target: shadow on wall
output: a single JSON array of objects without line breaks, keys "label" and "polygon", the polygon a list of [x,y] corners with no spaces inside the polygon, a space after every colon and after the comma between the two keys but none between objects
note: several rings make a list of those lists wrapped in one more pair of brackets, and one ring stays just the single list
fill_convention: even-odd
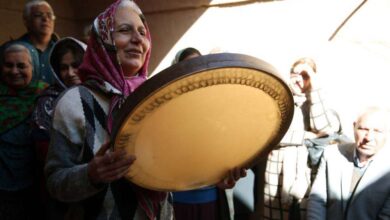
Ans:
[{"label": "shadow on wall", "polygon": [[[157,66],[161,60],[165,56],[187,31],[208,8],[202,7],[198,7],[196,8],[189,8],[177,10],[163,11],[149,13],[145,11],[145,16],[146,16],[151,33],[152,37],[152,49],[151,62],[149,66],[149,72],[151,73]],[[171,22],[176,21],[178,22]]]}]

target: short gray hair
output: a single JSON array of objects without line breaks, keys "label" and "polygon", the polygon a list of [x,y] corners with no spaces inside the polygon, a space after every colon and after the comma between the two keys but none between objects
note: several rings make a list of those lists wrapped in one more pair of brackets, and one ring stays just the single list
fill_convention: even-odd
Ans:
[{"label": "short gray hair", "polygon": [[54,16],[54,14],[53,10],[51,6],[47,1],[41,0],[32,0],[25,4],[23,12],[23,19],[25,20],[29,20],[31,16],[31,8],[35,6],[45,5],[48,6],[53,14]]},{"label": "short gray hair", "polygon": [[[3,59],[5,59],[6,55],[9,53],[24,52],[28,54],[29,63],[32,65],[32,59],[31,54],[28,48],[25,46],[19,43],[11,43],[10,45],[6,46],[5,50],[3,52]],[[4,63],[4,60],[3,61]]]},{"label": "short gray hair", "polygon": [[367,115],[376,114],[380,114],[382,117],[382,119],[385,124],[388,133],[390,130],[390,110],[387,108],[383,106],[380,106],[377,105],[373,106],[366,106],[363,108],[361,110],[358,115],[357,120],[356,118],[355,123],[359,124],[363,116]]}]

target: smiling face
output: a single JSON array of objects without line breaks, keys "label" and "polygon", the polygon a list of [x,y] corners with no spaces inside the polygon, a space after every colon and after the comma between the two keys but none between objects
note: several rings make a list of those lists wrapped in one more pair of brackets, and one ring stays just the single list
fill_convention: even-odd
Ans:
[{"label": "smiling face", "polygon": [[77,85],[81,83],[81,81],[78,75],[78,69],[80,65],[81,62],[76,60],[75,57],[71,51],[65,53],[61,59],[59,64],[60,76],[66,86],[71,87],[69,86]]},{"label": "smiling face", "polygon": [[16,52],[9,52],[4,55],[4,62],[2,68],[2,79],[9,87],[17,89],[23,88],[27,86],[31,82],[32,76],[32,66],[31,61],[29,55],[26,51],[20,51]]},{"label": "smiling face", "polygon": [[356,146],[356,148],[360,161],[366,161],[373,157],[385,144],[387,139],[388,134],[388,130],[386,121],[387,121],[386,113],[379,111],[374,110],[367,112],[360,117],[354,124],[354,131]]},{"label": "smiling face", "polygon": [[147,30],[139,16],[130,6],[126,5],[118,8],[115,15],[115,26],[113,35],[113,39],[116,47],[119,60],[121,64],[124,75],[128,77],[135,75],[141,68],[144,64],[146,57],[147,53],[150,48],[150,43],[147,37]]},{"label": "smiling face", "polygon": [[54,20],[55,18],[52,10],[49,6],[45,4],[40,4],[42,5],[36,5],[31,7],[30,15],[26,21],[25,22],[26,25],[29,32],[35,35],[40,36],[47,36],[52,34],[54,29]]}]

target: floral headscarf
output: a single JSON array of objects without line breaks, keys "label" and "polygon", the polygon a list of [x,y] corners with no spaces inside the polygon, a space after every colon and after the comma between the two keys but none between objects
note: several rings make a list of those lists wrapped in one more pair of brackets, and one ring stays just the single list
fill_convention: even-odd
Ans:
[{"label": "floral headscarf", "polygon": [[[141,84],[147,79],[147,72],[150,56],[150,48],[147,53],[144,63],[137,75],[125,80],[124,74],[117,57],[115,45],[113,39],[114,25],[116,11],[120,4],[125,1],[140,15],[146,29],[147,39],[151,42],[150,33],[141,11],[137,5],[132,0],[118,0],[110,6],[94,20],[92,32],[88,44],[87,50],[82,64],[79,69],[80,76],[83,82],[89,80],[94,80],[102,86],[106,83],[108,83],[120,92],[111,91],[112,95],[108,117],[107,128],[110,134],[112,127],[112,112],[115,106],[129,95]],[[139,204],[145,212],[149,219],[155,219],[159,211],[159,203],[167,197],[167,193],[144,189],[133,184],[133,189],[135,190]]]},{"label": "floral headscarf", "polygon": [[148,27],[144,19],[140,9],[132,0],[118,0],[110,6],[93,21],[93,30],[92,30],[84,60],[79,70],[82,81],[94,80],[102,85],[106,82],[113,86],[116,90],[120,91],[120,95],[114,92],[110,105],[110,110],[108,116],[107,130],[111,133],[112,125],[112,111],[119,101],[122,101],[136,89],[141,84],[147,79],[148,71],[147,73],[150,58],[151,46],[146,55],[145,60],[143,65],[137,74],[126,80],[124,74],[117,57],[116,50],[112,35],[113,35],[115,24],[115,16],[117,8],[122,2],[127,1],[130,6],[139,14],[147,31],[147,38],[151,43],[151,38]]},{"label": "floral headscarf", "polygon": [[36,81],[31,83],[25,88],[17,90],[9,87],[1,81],[0,84],[0,134],[16,126],[20,123],[24,121],[31,113],[33,109],[36,98],[40,93],[43,89],[47,87],[46,83],[40,81]]}]

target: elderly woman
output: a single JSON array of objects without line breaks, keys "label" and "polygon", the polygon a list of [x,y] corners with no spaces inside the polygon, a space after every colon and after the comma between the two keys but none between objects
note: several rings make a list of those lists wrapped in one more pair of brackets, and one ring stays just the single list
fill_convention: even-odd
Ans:
[{"label": "elderly woman", "polygon": [[37,204],[34,186],[35,160],[34,148],[29,123],[29,119],[37,96],[47,85],[42,82],[32,81],[33,75],[32,60],[29,52],[27,48],[20,44],[13,43],[6,46],[3,53],[1,67],[0,98],[1,102],[0,109],[0,182],[0,219],[29,219],[34,218]]},{"label": "elderly woman", "polygon": [[[173,219],[173,209],[167,193],[148,190],[135,185],[123,178],[136,158],[132,155],[127,155],[124,150],[110,151],[109,142],[112,126],[113,115],[120,109],[120,103],[146,80],[151,46],[150,34],[144,18],[140,9],[133,1],[125,0],[118,0],[110,6],[94,20],[93,27],[84,59],[79,71],[79,75],[82,79],[83,85],[70,88],[58,99],[54,112],[50,143],[45,171],[47,175],[47,186],[50,193],[57,199],[71,203],[67,216],[72,219]],[[226,182],[226,186],[234,183],[237,172],[233,172]]]},{"label": "elderly woman", "polygon": [[66,217],[73,219],[172,219],[172,208],[169,202],[167,193],[152,191],[138,187],[122,178],[127,172],[135,157],[123,151],[111,152],[107,143],[112,127],[112,118],[120,103],[142,83],[146,80],[151,46],[151,39],[147,25],[140,9],[134,2],[127,0],[118,0],[110,6],[94,20],[93,27],[84,60],[79,70],[79,74],[85,82],[83,86],[78,86],[68,89],[58,100],[54,111],[50,145],[45,170],[47,177],[47,187],[52,196],[62,201],[69,202],[70,206]]}]

